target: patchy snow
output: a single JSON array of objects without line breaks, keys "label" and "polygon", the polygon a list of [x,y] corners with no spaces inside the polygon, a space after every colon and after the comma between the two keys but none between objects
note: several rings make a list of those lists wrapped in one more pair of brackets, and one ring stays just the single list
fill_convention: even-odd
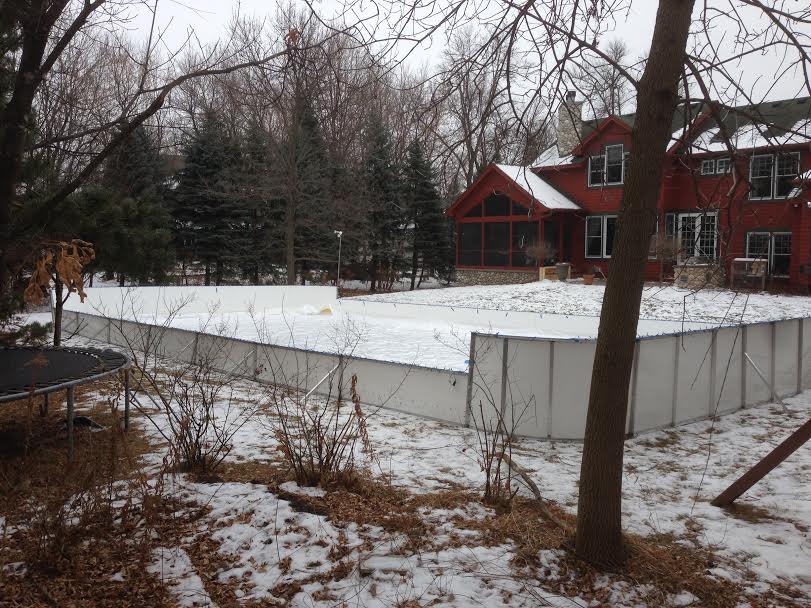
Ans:
[{"label": "patchy snow", "polygon": [[206,606],[210,608],[216,608],[216,604],[212,601],[205,589],[202,579],[198,576],[188,555],[182,548],[159,548],[154,551],[153,555],[154,563],[147,569],[156,575],[163,581],[167,582],[170,589],[175,595],[180,606],[188,607]]},{"label": "patchy snow", "polygon": [[[301,587],[289,601],[290,606],[390,606],[414,601],[452,607],[485,606],[590,606],[586,599],[558,596],[559,562],[557,551],[542,551],[539,557],[545,578],[526,579],[513,563],[517,548],[509,543],[486,547],[478,531],[456,527],[454,516],[487,519],[493,511],[475,502],[456,509],[421,509],[420,517],[433,533],[436,550],[410,551],[402,535],[372,526],[336,523],[321,515],[299,510],[263,485],[248,483],[196,483],[179,474],[171,490],[179,496],[210,508],[198,531],[223,543],[219,551],[236,559],[235,565],[219,572],[219,579],[240,585],[239,594],[245,601],[270,599],[281,588]],[[706,420],[627,440],[623,484],[623,524],[628,531],[644,534],[673,534],[687,543],[710,548],[731,561],[711,567],[709,574],[761,589],[773,583],[789,583],[811,599],[811,573],[808,568],[811,551],[811,489],[807,446],[800,449],[739,499],[735,509],[717,509],[708,502],[811,416],[811,391],[786,400],[790,413],[773,404],[741,410],[714,421]],[[477,492],[485,481],[477,459],[478,437],[474,430],[380,409],[368,411],[367,427],[375,459],[359,454],[372,474],[417,494],[463,487]],[[544,497],[573,512],[576,507],[582,444],[520,439],[511,450],[512,458],[533,476]],[[171,583],[183,606],[193,598],[206,602],[204,584],[182,547],[159,550],[153,569]],[[267,461],[279,452],[268,422],[272,415],[253,411],[251,419],[239,429],[229,461]],[[604,576],[597,583],[607,587],[614,606],[701,606],[684,590],[650,605],[638,599],[647,590]],[[249,408],[264,387],[246,380],[234,380],[233,388]],[[346,577],[328,576],[339,561],[348,568]],[[285,483],[283,487],[299,495],[312,490]],[[148,424],[144,427],[159,443],[161,435]],[[232,405],[218,404],[221,415]],[[757,579],[747,578],[750,569]],[[161,415],[153,413],[157,425]]]},{"label": "patchy snow", "polygon": [[564,210],[580,210],[581,207],[532,171],[529,167],[497,164],[497,168],[511,179],[523,190],[547,209]]},{"label": "patchy snow", "polygon": [[[523,311],[552,314],[600,316],[605,286],[568,282],[544,281],[517,285],[459,287],[436,290],[360,296],[356,299],[384,302],[422,304],[500,310]],[[671,286],[647,285],[643,293],[640,315],[640,319],[653,319],[718,323],[745,321],[752,322],[811,316],[811,297],[766,294],[762,293],[748,294],[719,289],[706,289],[696,292]]]}]

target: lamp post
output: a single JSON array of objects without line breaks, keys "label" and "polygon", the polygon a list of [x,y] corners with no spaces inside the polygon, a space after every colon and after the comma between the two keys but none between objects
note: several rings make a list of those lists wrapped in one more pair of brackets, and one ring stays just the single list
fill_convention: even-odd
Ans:
[{"label": "lamp post", "polygon": [[336,281],[336,287],[338,287],[340,278],[341,256],[342,237],[343,231],[339,230],[334,230],[334,233],[337,237],[339,242],[338,259]]}]

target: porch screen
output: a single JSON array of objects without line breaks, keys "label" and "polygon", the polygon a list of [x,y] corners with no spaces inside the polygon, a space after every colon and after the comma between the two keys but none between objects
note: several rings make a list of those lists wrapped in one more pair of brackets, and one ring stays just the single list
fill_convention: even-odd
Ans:
[{"label": "porch screen", "polygon": [[482,244],[482,223],[460,223],[459,248],[459,264],[469,266],[477,266],[481,264]]},{"label": "porch screen", "polygon": [[509,266],[509,262],[510,244],[509,239],[510,231],[508,222],[493,222],[484,224],[484,266],[489,266],[504,267]]},{"label": "porch screen", "polygon": [[513,222],[512,227],[512,266],[517,267],[530,267],[534,266],[534,260],[527,256],[526,249],[536,244],[538,233],[538,222]]}]

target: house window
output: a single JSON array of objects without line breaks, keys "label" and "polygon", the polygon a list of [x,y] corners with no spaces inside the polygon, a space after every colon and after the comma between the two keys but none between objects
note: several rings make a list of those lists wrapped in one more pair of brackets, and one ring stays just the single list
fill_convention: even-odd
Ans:
[{"label": "house window", "polygon": [[613,247],[615,238],[617,215],[606,215],[604,216],[590,216],[586,218],[586,232],[585,236],[586,246],[586,257],[595,258],[610,258],[613,251]]},{"label": "house window", "polygon": [[465,266],[478,266],[481,264],[482,246],[482,223],[459,223],[459,264]]},{"label": "house window", "polygon": [[757,155],[751,157],[750,166],[750,199],[768,199],[772,197],[772,193],[773,155]]},{"label": "house window", "polygon": [[717,174],[727,174],[731,173],[731,158],[718,158],[716,162],[715,170]]},{"label": "house window", "polygon": [[709,159],[705,160],[702,160],[701,165],[701,175],[710,175],[715,173],[716,162],[715,159]]},{"label": "house window", "polygon": [[800,152],[751,156],[750,167],[750,199],[775,199],[786,198],[793,189],[793,182],[799,174],[800,160]]},{"label": "house window", "polygon": [[512,240],[511,265],[514,267],[530,267],[534,266],[534,260],[526,254],[527,248],[532,247],[536,244],[539,230],[538,222],[527,222],[521,221],[512,223]]},{"label": "house window", "polygon": [[769,274],[775,277],[789,277],[791,254],[791,232],[763,232],[751,232],[747,234],[746,247],[746,257],[751,259],[766,260],[768,264]]},{"label": "house window", "polygon": [[511,201],[508,196],[500,193],[495,193],[487,197],[483,202],[484,208],[484,216],[488,217],[499,216],[509,216],[511,208]]},{"label": "house window", "polygon": [[800,161],[800,153],[794,153],[778,154],[776,158],[776,169],[775,198],[786,198],[794,188],[794,182],[799,175]]},{"label": "house window", "polygon": [[489,222],[483,224],[484,228],[483,266],[505,267],[509,266],[510,244],[510,226],[509,222]]},{"label": "house window", "polygon": [[717,221],[717,212],[701,212],[697,213],[682,213],[674,215],[678,253],[678,259],[683,260],[695,257],[713,260],[717,257],[718,228]]},{"label": "house window", "polygon": [[606,146],[604,154],[597,156],[589,157],[589,178],[588,185],[593,186],[622,184],[624,180],[624,169],[625,161],[624,146],[621,144]]}]

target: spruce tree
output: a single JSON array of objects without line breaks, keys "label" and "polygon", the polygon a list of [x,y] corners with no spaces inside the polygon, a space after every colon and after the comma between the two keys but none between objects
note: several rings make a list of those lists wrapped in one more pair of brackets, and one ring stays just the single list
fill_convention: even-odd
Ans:
[{"label": "spruce tree", "polygon": [[447,221],[444,215],[437,187],[430,162],[426,158],[419,140],[415,139],[409,144],[407,161],[403,173],[403,204],[408,215],[408,229],[411,252],[411,276],[410,289],[413,290],[417,284],[417,275],[420,268],[424,271],[428,270],[431,274],[443,272],[448,264],[450,251],[448,241]]},{"label": "spruce tree", "polygon": [[296,101],[286,137],[277,145],[272,161],[273,204],[281,206],[282,222],[273,239],[284,244],[284,257],[288,284],[294,284],[299,273],[304,284],[309,270],[323,269],[334,262],[336,246],[333,231],[336,220],[332,203],[330,186],[331,164],[314,109],[308,100],[301,98]]},{"label": "spruce tree", "polygon": [[247,246],[244,228],[247,214],[244,202],[240,196],[238,184],[239,151],[238,147],[217,116],[210,112],[202,119],[200,128],[190,138],[185,147],[186,159],[185,167],[178,173],[178,183],[174,195],[173,215],[176,247],[187,262],[201,262],[205,270],[205,285],[211,285],[212,277],[216,285],[221,284],[229,270],[239,265]]},{"label": "spruce tree", "polygon": [[[114,237],[97,233],[96,240],[90,239],[96,246],[96,265],[110,274],[118,274],[121,286],[127,277],[139,283],[151,281],[163,282],[173,260],[171,244],[171,217],[167,203],[167,190],[161,161],[157,148],[150,139],[145,129],[139,127],[111,156],[105,165],[101,183],[112,199],[112,208],[102,203],[105,195],[97,191],[84,197],[86,216],[92,217],[104,211],[108,217],[100,223],[107,226]],[[99,208],[100,212],[93,212],[92,205]]]},{"label": "spruce tree", "polygon": [[379,112],[373,114],[368,125],[367,138],[367,152],[365,162],[365,195],[368,205],[368,267],[370,279],[370,290],[374,292],[385,284],[390,283],[391,277],[402,269],[402,232],[405,219],[399,197],[401,189],[399,172],[393,158],[390,135]]}]

